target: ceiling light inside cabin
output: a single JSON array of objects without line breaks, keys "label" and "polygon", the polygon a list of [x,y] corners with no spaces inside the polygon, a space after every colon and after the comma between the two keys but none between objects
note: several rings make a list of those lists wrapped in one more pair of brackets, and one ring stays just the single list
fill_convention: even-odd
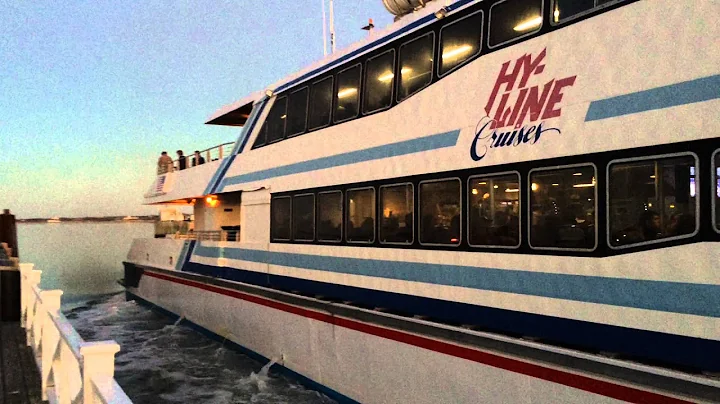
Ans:
[{"label": "ceiling light inside cabin", "polygon": [[394,74],[391,72],[386,72],[378,77],[378,80],[382,82],[387,82],[391,81],[394,77]]},{"label": "ceiling light inside cabin", "polygon": [[539,185],[536,183],[532,183],[531,186],[532,191],[537,191],[539,189]]},{"label": "ceiling light inside cabin", "polygon": [[537,16],[524,21],[520,23],[512,29],[516,31],[520,32],[529,30],[539,26],[542,24],[542,18],[541,16]]},{"label": "ceiling light inside cabin", "polygon": [[558,7],[556,6],[553,14],[554,18],[554,22],[558,22],[559,20],[560,13]]},{"label": "ceiling light inside cabin", "polygon": [[411,73],[413,70],[412,68],[408,67],[403,67],[401,70],[401,74],[403,75]]},{"label": "ceiling light inside cabin", "polygon": [[505,191],[507,193],[514,193],[519,192],[519,189],[515,188],[506,188]]},{"label": "ceiling light inside cabin", "polygon": [[470,45],[466,44],[456,47],[455,47],[443,52],[442,57],[443,61],[455,59],[472,51],[473,47]]},{"label": "ceiling light inside cabin", "polygon": [[353,95],[357,93],[357,88],[346,88],[341,90],[337,93],[338,98],[345,98]]}]

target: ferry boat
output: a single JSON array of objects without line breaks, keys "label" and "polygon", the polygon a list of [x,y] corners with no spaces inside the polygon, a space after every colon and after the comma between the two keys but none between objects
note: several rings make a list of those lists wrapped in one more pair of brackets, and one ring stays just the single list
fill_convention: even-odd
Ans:
[{"label": "ferry boat", "polygon": [[158,175],[145,196],[145,203],[193,206],[193,230],[134,241],[124,264],[127,296],[155,306],[259,358],[277,360],[277,367],[342,402],[714,402],[720,398],[720,249],[720,54],[718,50],[720,3],[713,1],[553,0],[382,1],[398,18],[388,29],[372,31],[368,38],[215,112],[206,123],[242,127],[231,152],[201,165]]}]

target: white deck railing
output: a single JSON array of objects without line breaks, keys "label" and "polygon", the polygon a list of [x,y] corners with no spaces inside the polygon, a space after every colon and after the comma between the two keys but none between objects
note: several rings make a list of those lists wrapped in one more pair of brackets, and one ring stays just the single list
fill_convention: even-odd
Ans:
[{"label": "white deck railing", "polygon": [[41,290],[39,287],[42,271],[34,269],[34,264],[20,264],[21,278],[21,324],[26,332],[28,346],[32,347],[41,378],[42,398],[53,404],[100,403],[133,404],[114,379],[114,357],[121,347],[114,341],[85,342],[76,331],[60,310],[62,290]]}]

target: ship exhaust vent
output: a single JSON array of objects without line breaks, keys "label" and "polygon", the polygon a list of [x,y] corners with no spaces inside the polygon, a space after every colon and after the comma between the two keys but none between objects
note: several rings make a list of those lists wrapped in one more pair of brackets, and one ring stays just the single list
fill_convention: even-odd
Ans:
[{"label": "ship exhaust vent", "polygon": [[405,15],[418,10],[424,7],[428,2],[433,0],[383,0],[383,3],[386,9],[391,13],[396,16],[396,20]]}]

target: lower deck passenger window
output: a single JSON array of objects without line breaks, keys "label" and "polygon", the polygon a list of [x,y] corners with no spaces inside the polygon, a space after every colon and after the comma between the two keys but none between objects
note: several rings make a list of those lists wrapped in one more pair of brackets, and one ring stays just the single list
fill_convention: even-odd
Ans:
[{"label": "lower deck passenger window", "polygon": [[470,177],[468,182],[469,210],[469,235],[469,244],[473,246],[518,247],[520,242],[519,198],[520,192],[519,186],[520,182],[519,174],[508,174],[510,175]]},{"label": "lower deck passenger window", "polygon": [[596,246],[596,174],[594,166],[590,165],[572,167],[534,170],[530,174],[530,245],[534,248],[542,248],[576,250],[593,250]]},{"label": "lower deck passenger window", "polygon": [[380,242],[394,244],[411,244],[413,241],[414,228],[413,224],[414,204],[414,192],[412,184],[402,184],[400,185],[392,185],[380,187],[380,211],[382,215],[380,227]]},{"label": "lower deck passenger window", "polygon": [[461,232],[461,215],[462,211],[461,200],[461,184],[459,179],[449,179],[436,181],[421,182],[419,186],[420,220],[420,229],[419,240],[421,244],[448,245],[459,245]]},{"label": "lower deck passenger window", "polygon": [[286,241],[291,239],[291,214],[292,200],[288,195],[287,197],[276,197],[272,199],[271,230],[271,240]]},{"label": "lower deck passenger window", "polygon": [[348,242],[359,242],[370,243],[374,241],[375,218],[375,188],[352,189],[346,192],[347,200],[347,212],[346,235]]},{"label": "lower deck passenger window", "polygon": [[293,197],[292,208],[293,215],[292,217],[293,239],[297,241],[313,241],[314,239],[315,215],[314,194],[305,194],[301,195],[297,195]]},{"label": "lower deck passenger window", "polygon": [[343,210],[342,193],[339,191],[317,193],[317,237],[319,241],[324,241],[339,242],[342,238],[342,230]]},{"label": "lower deck passenger window", "polygon": [[695,233],[696,229],[697,205],[695,177],[697,168],[694,155],[682,155],[675,157],[636,160],[611,163],[609,167],[608,192],[609,204],[608,208],[609,240],[611,246],[617,247],[649,243],[671,238],[686,237]]}]

